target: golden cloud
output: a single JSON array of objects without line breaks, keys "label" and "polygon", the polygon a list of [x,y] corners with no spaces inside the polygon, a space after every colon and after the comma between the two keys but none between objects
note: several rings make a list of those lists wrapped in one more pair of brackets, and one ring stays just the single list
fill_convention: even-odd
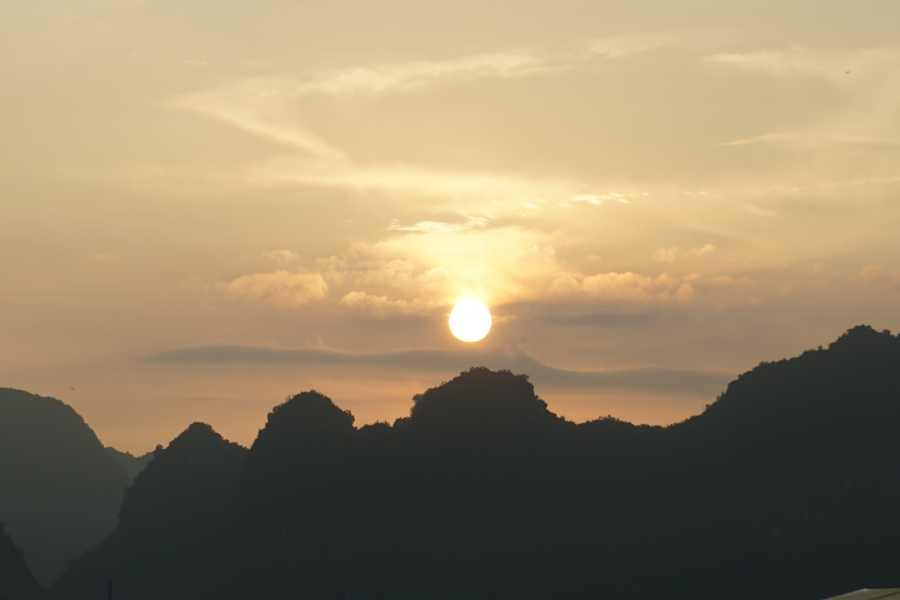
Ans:
[{"label": "golden cloud", "polygon": [[283,270],[275,272],[259,273],[241,276],[228,283],[220,283],[216,286],[232,298],[272,305],[282,308],[294,308],[298,306],[308,304],[311,300],[323,298],[327,295],[328,285],[322,276],[317,273],[293,273]]}]

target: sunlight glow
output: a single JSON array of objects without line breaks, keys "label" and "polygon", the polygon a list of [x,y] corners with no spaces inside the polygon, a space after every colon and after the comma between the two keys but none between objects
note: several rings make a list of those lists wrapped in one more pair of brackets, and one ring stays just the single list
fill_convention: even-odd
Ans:
[{"label": "sunlight glow", "polygon": [[464,299],[458,303],[452,311],[449,318],[449,326],[453,334],[459,339],[465,342],[476,342],[484,338],[491,329],[492,320],[490,312],[484,304],[474,299]]}]

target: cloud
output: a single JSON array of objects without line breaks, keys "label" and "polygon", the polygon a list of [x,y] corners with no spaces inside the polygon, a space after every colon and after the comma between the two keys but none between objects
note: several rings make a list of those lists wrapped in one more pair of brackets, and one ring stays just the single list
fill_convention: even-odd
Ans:
[{"label": "cloud", "polygon": [[870,265],[861,270],[860,276],[863,281],[868,284],[882,284],[895,285],[900,283],[900,269],[891,270],[882,265]]},{"label": "cloud", "polygon": [[736,278],[728,275],[721,275],[719,276],[714,276],[708,280],[712,286],[723,287],[730,287],[732,286],[749,284],[752,280],[746,276],[740,278]]},{"label": "cloud", "polygon": [[230,297],[247,301],[273,305],[284,309],[293,308],[307,304],[312,300],[323,298],[327,295],[328,285],[319,273],[293,273],[282,270],[277,272],[261,273],[241,276],[228,283],[220,283],[216,285]]},{"label": "cloud", "polygon": [[790,48],[777,50],[765,50],[747,53],[723,53],[702,57],[704,62],[726,66],[750,72],[757,72],[778,77],[797,75],[815,76],[842,82],[847,82],[847,75],[859,74],[883,67],[888,64],[896,63],[898,55],[896,50],[885,48],[870,48],[845,51],[826,51],[796,46]]},{"label": "cloud", "polygon": [[796,132],[781,132],[783,133],[768,134],[722,143],[712,145],[712,147],[717,147],[740,146],[768,142],[790,142],[799,139],[800,135]]},{"label": "cloud", "polygon": [[379,317],[385,317],[399,315],[407,316],[412,315],[425,315],[434,311],[436,305],[432,302],[424,303],[417,299],[410,301],[390,298],[386,296],[379,296],[369,295],[364,292],[354,291],[344,296],[338,303],[342,306]]},{"label": "cloud", "polygon": [[582,295],[594,298],[617,302],[632,303],[644,303],[656,301],[669,301],[674,299],[682,301],[689,301],[696,293],[690,281],[686,281],[670,277],[664,273],[655,278],[630,272],[612,272],[586,276],[577,273],[565,272],[559,274],[553,281],[549,290],[551,294],[566,295]]},{"label": "cloud", "polygon": [[539,317],[539,321],[555,325],[572,326],[579,327],[583,326],[613,328],[623,327],[658,326],[664,313],[656,312],[632,312],[610,311],[601,311],[599,312],[571,312],[559,314],[550,314]]},{"label": "cloud", "polygon": [[[608,193],[603,195],[593,194],[585,194],[573,195],[570,200],[573,202],[585,202],[597,206],[601,205],[605,200],[616,201],[625,204],[629,204],[631,202],[626,197],[626,195],[617,193]],[[635,196],[635,194],[628,194],[628,196]]]},{"label": "cloud", "polygon": [[861,274],[861,278],[867,283],[879,280],[883,278],[887,275],[888,271],[884,266],[878,265],[871,265],[862,269]]},{"label": "cloud", "polygon": [[528,77],[569,69],[586,60],[599,57],[616,59],[648,51],[670,43],[668,38],[658,36],[650,37],[635,36],[588,40],[570,48],[553,51],[531,48],[506,49],[462,56],[441,60],[422,60],[366,66],[358,66],[321,73],[292,87],[290,92],[296,96],[315,94],[337,95],[366,93],[375,94],[416,90],[429,85],[478,79],[504,79]]},{"label": "cloud", "polygon": [[560,61],[550,54],[526,50],[515,50],[477,54],[439,61],[415,61],[404,63],[386,64],[369,67],[355,67],[321,75],[315,79],[298,85],[294,90],[297,95],[319,93],[332,95],[351,93],[381,93],[412,90],[443,81],[490,78],[516,78],[545,73],[567,68],[566,61]]},{"label": "cloud", "polygon": [[170,109],[188,111],[225,122],[249,133],[299,149],[328,160],[345,160],[344,154],[309,131],[303,124],[292,118],[285,102],[290,96],[291,82],[281,79],[257,79],[236,82],[223,87],[196,91],[182,96],[167,104]]},{"label": "cloud", "polygon": [[571,201],[576,202],[586,202],[593,205],[598,206],[603,203],[603,199],[599,195],[591,194],[583,194],[579,195],[575,195],[571,197]]},{"label": "cloud", "polygon": [[585,43],[589,56],[603,56],[609,58],[620,58],[652,50],[672,43],[672,38],[665,36],[653,36],[649,37],[621,37],[591,40]]},{"label": "cloud", "polygon": [[288,76],[248,78],[185,94],[168,103],[170,109],[192,112],[230,124],[249,133],[305,151],[324,159],[341,162],[348,157],[310,131],[297,114],[297,104],[304,97],[319,94],[334,96],[352,93],[382,94],[387,92],[408,91],[441,81],[480,78],[505,78],[518,77],[565,68],[561,66],[554,67],[549,56],[525,52],[499,52],[469,56],[443,61],[418,61],[369,67],[355,67],[323,74],[304,80]]},{"label": "cloud", "polygon": [[654,259],[663,262],[674,262],[679,259],[694,257],[699,257],[713,252],[717,249],[711,244],[707,244],[701,247],[688,250],[682,250],[678,247],[662,248],[658,249],[654,254]]},{"label": "cloud", "polygon": [[[617,59],[658,47],[668,42],[662,38],[633,37],[592,40],[558,51],[534,49],[508,49],[438,60],[422,60],[366,66],[357,66],[317,73],[303,78],[288,75],[246,78],[183,94],[167,104],[169,109],[191,112],[229,124],[251,134],[301,150],[322,162],[300,169],[299,179],[318,177],[318,183],[323,183],[369,187],[402,183],[406,187],[422,185],[424,170],[407,167],[381,166],[365,168],[354,165],[347,155],[311,131],[302,113],[302,100],[311,96],[342,97],[371,97],[417,90],[433,85],[457,83],[481,79],[514,79],[572,69],[586,61],[602,58]],[[437,173],[428,173],[427,179],[434,180]],[[441,184],[429,182],[433,189]]]},{"label": "cloud", "polygon": [[[776,79],[793,81],[814,80],[830,83],[840,101],[834,105],[834,111],[806,129],[765,133],[713,145],[723,147],[743,146],[762,143],[782,143],[813,151],[824,147],[853,146],[874,149],[894,148],[898,146],[897,125],[898,92],[900,92],[900,52],[895,48],[863,48],[834,51],[795,46],[790,48],[743,53],[729,53],[707,56],[702,59],[705,63],[729,68],[739,72],[761,74]],[[812,106],[822,107],[814,102]]]},{"label": "cloud", "polygon": [[550,235],[513,226],[487,228],[396,231],[394,236],[375,243],[357,242],[345,253],[319,261],[317,269],[333,286],[374,296],[385,296],[412,302],[415,298],[428,305],[443,306],[465,295],[477,296],[489,306],[538,298],[542,296],[560,269]]},{"label": "cloud", "polygon": [[389,368],[449,373],[458,372],[473,366],[486,366],[493,369],[508,369],[529,375],[534,383],[558,389],[582,390],[635,389],[666,393],[714,395],[722,391],[734,375],[729,372],[704,370],[676,369],[653,366],[606,370],[573,370],[550,366],[520,351],[508,352],[474,349],[459,351],[423,349],[378,353],[351,353],[322,348],[283,349],[251,346],[217,345],[159,352],[139,359],[143,362],[162,364],[252,364],[275,365],[281,364],[319,366]]},{"label": "cloud", "polygon": [[421,221],[412,225],[402,226],[395,219],[388,228],[388,230],[407,231],[413,231],[429,233],[443,233],[468,230],[468,229],[486,227],[489,221],[488,217],[478,217],[467,215],[465,221],[461,223],[454,223],[431,221]]},{"label": "cloud", "polygon": [[348,160],[334,161],[305,159],[293,156],[274,158],[217,174],[216,177],[226,182],[257,186],[277,186],[310,185],[347,188],[361,190],[379,190],[420,194],[439,197],[515,198],[534,193],[536,189],[552,191],[563,186],[560,182],[536,180],[502,174],[492,174],[454,169],[435,169],[403,164],[368,166],[357,165]]}]

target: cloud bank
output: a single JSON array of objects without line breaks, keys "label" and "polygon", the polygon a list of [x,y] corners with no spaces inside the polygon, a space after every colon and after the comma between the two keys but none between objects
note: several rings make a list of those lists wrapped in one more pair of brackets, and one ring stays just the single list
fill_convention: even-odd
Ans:
[{"label": "cloud bank", "polygon": [[320,348],[286,349],[232,345],[216,345],[163,351],[143,357],[140,362],[171,365],[234,364],[320,366],[399,369],[404,370],[441,372],[449,375],[474,366],[486,366],[493,369],[508,369],[518,373],[528,374],[536,384],[562,390],[582,391],[620,389],[630,389],[661,393],[706,395],[712,398],[724,389],[734,375],[728,372],[707,370],[666,368],[654,366],[606,370],[570,370],[547,365],[522,352],[505,353],[497,350],[480,350],[454,351],[430,349],[374,353],[352,353]]}]

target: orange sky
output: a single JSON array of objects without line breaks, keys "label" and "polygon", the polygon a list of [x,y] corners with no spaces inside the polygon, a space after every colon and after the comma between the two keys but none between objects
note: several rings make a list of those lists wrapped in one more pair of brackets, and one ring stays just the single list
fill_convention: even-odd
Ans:
[{"label": "orange sky", "polygon": [[[13,0],[0,10],[0,385],[61,398],[82,413],[105,443],[137,453],[167,442],[194,420],[205,420],[237,442],[250,443],[269,409],[290,393],[316,387],[366,423],[406,415],[412,396],[474,364],[528,373],[552,410],[578,421],[608,414],[639,422],[669,423],[699,412],[736,372],[831,341],[857,323],[900,330],[900,202],[900,45],[895,34],[900,8],[894,1],[748,1],[541,2],[339,2],[121,0]],[[472,347],[452,338],[445,322],[455,301],[478,296],[494,314],[494,328]]]}]

